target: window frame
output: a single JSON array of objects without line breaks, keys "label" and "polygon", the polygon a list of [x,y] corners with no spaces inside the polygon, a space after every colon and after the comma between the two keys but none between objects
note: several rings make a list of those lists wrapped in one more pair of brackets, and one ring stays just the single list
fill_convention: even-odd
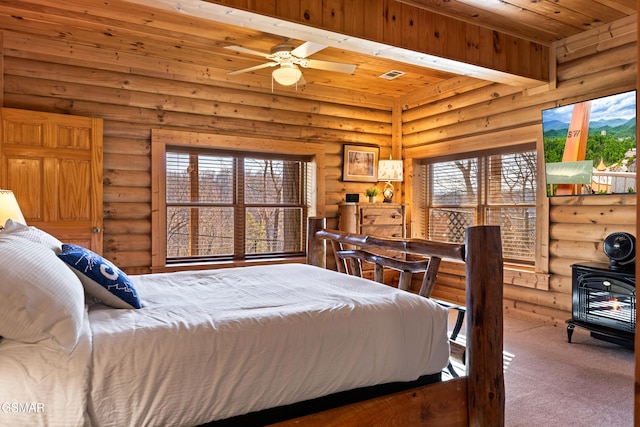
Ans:
[{"label": "window frame", "polygon": [[[189,184],[192,194],[200,194],[200,180],[197,172],[200,168],[201,156],[216,158],[226,158],[230,160],[232,179],[227,188],[229,199],[222,201],[192,200],[188,201],[164,201],[167,212],[172,208],[192,208],[190,216],[196,215],[198,208],[227,208],[233,211],[232,215],[235,227],[231,254],[211,254],[201,255],[167,256],[166,264],[188,263],[202,261],[218,262],[222,261],[299,256],[305,256],[304,243],[304,237],[306,233],[306,221],[302,223],[296,240],[300,245],[298,251],[269,252],[251,253],[246,251],[249,241],[247,233],[248,211],[258,208],[275,209],[300,209],[303,218],[307,218],[309,186],[314,183],[314,178],[308,179],[311,171],[309,156],[295,156],[290,154],[274,155],[266,155],[261,153],[220,150],[213,148],[200,148],[188,149],[183,146],[174,146],[166,145],[165,152],[189,157],[189,164],[193,171],[189,176]],[[298,170],[304,173],[298,176],[298,203],[264,203],[253,200],[247,200],[246,184],[246,159],[262,161],[275,161],[294,162],[298,165],[303,165]],[[197,236],[197,232],[193,233],[193,227],[197,227],[198,220],[194,216],[190,225],[190,232]]]},{"label": "window frame", "polygon": [[[539,129],[535,125],[522,128],[450,140],[408,148],[403,151],[404,157],[412,159],[405,164],[407,179],[405,190],[405,202],[412,206],[408,218],[410,237],[421,238],[424,234],[423,215],[420,211],[424,211],[419,193],[424,189],[420,186],[427,179],[421,174],[427,169],[420,166],[425,162],[435,158],[443,159],[462,156],[468,156],[491,151],[493,155],[501,152],[506,153],[520,146],[526,146],[537,151],[536,201],[536,232],[535,265],[529,268],[525,266],[505,264],[504,273],[504,282],[512,285],[541,290],[549,290],[549,200],[546,196],[544,177],[544,170],[543,142]],[[454,263],[445,261],[440,270],[464,274],[464,269]],[[482,148],[487,146],[487,141],[491,141],[491,150]],[[470,146],[476,150],[470,151]]]},{"label": "window frame", "polygon": [[[490,158],[494,157],[533,152],[537,154],[534,146],[517,146],[509,149],[493,150],[476,153],[461,153],[457,155],[429,159],[421,163],[426,167],[427,181],[427,193],[425,197],[425,207],[426,211],[423,216],[425,223],[424,231],[429,235],[432,225],[430,221],[432,210],[450,210],[456,208],[461,208],[473,213],[473,225],[489,225],[490,209],[502,209],[511,206],[503,201],[499,203],[491,200],[495,194],[491,186],[492,179],[502,180],[502,171],[495,168]],[[429,184],[434,185],[434,174],[437,173],[433,165],[455,162],[473,161],[475,174],[471,177],[475,183],[474,190],[475,194],[472,198],[465,192],[463,197],[468,203],[457,205],[435,200],[440,198],[428,190],[432,189]],[[505,264],[520,268],[529,268],[535,264],[535,254],[528,260],[507,259],[505,251]],[[517,204],[516,208],[529,209],[536,209],[536,200],[532,202]],[[537,198],[537,187],[533,196]]]},{"label": "window frame", "polygon": [[290,262],[304,262],[304,256],[284,256],[239,260],[230,260],[176,263],[167,264],[166,241],[166,151],[172,148],[189,150],[208,149],[250,157],[254,154],[261,157],[276,157],[280,155],[290,157],[307,158],[315,176],[315,184],[310,195],[310,202],[308,216],[324,216],[325,205],[324,198],[325,193],[324,189],[325,183],[324,172],[325,156],[324,145],[317,143],[225,135],[160,129],[152,129],[152,167],[151,171],[152,185],[152,214],[151,219],[152,251],[151,268],[152,272],[175,271],[189,269],[217,268],[233,266]]}]

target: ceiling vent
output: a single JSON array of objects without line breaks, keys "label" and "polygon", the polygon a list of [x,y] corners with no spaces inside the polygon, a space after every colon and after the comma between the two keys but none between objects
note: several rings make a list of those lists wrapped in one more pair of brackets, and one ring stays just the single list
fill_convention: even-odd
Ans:
[{"label": "ceiling vent", "polygon": [[379,76],[379,77],[384,79],[391,80],[396,78],[406,73],[396,70],[392,70],[390,71],[385,73]]}]

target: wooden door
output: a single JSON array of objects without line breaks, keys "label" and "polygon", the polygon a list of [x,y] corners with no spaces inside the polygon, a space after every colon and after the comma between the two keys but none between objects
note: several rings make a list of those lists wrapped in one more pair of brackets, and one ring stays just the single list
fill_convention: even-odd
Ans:
[{"label": "wooden door", "polygon": [[66,243],[75,243],[102,254],[102,212],[103,208],[102,185],[102,119],[4,108],[1,112],[2,118],[2,138],[0,142],[0,188],[13,190],[27,223],[42,229]]}]

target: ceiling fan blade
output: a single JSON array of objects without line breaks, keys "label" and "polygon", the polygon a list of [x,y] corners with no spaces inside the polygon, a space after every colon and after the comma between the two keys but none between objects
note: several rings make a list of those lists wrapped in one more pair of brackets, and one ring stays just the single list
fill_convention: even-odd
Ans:
[{"label": "ceiling fan blade", "polygon": [[311,55],[327,47],[327,46],[322,44],[310,42],[307,41],[301,45],[291,51],[291,54],[299,58],[306,58]]},{"label": "ceiling fan blade", "polygon": [[300,62],[300,66],[307,68],[310,68],[323,70],[339,72],[350,74],[353,74],[357,66],[353,64],[349,64],[333,62],[317,60],[308,59]]},{"label": "ceiling fan blade", "polygon": [[278,63],[276,62],[268,62],[259,65],[242,69],[234,71],[227,73],[229,75],[234,75],[247,72],[253,71],[264,68],[271,67],[278,65]]},{"label": "ceiling fan blade", "polygon": [[306,85],[306,80],[305,80],[303,75],[302,74],[297,82],[297,85],[303,86],[301,85]]},{"label": "ceiling fan blade", "polygon": [[269,56],[269,53],[260,52],[255,50],[250,49],[239,46],[224,46],[225,49],[227,49],[242,53],[245,53],[260,56],[265,58]]}]

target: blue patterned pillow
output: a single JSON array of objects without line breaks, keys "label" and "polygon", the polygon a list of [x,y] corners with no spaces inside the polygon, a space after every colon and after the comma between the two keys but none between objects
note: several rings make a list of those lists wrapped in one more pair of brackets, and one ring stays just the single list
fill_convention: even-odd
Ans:
[{"label": "blue patterned pillow", "polygon": [[70,266],[80,279],[87,293],[107,305],[117,308],[141,308],[141,303],[136,290],[127,275],[111,262],[90,250],[74,244],[62,244],[62,251],[58,256]]}]

